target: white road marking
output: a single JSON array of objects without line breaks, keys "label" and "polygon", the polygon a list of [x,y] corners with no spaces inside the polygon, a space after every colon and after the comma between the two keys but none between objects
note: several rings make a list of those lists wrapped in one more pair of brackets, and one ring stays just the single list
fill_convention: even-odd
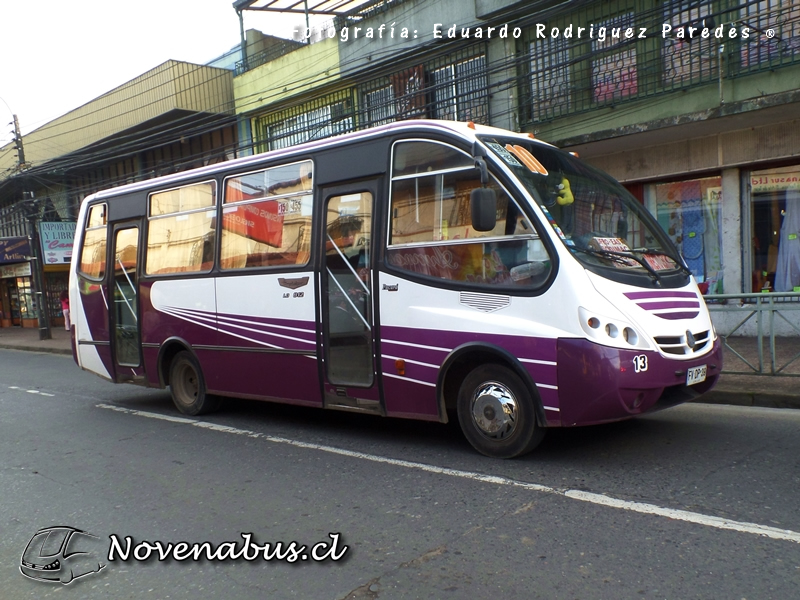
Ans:
[{"label": "white road marking", "polygon": [[781,539],[800,543],[800,533],[752,523],[736,521],[682,510],[665,508],[650,504],[620,500],[600,494],[575,490],[568,490],[563,494],[567,497],[605,506],[664,517],[712,527],[760,535],[776,539]]},{"label": "white road marking", "polygon": [[279,437],[243,429],[186,418],[130,409],[106,404],[98,404],[97,407],[127,414],[190,425],[221,432],[263,439],[267,441],[385,464],[498,485],[504,485],[557,495],[606,507],[620,509],[702,525],[714,528],[758,535],[776,539],[800,543],[800,533],[790,530],[766,526],[755,523],[738,521],[682,510],[666,508],[651,504],[627,501],[600,494],[578,490],[562,490],[539,484],[519,481],[499,476],[495,476],[386,457]]},{"label": "white road marking", "polygon": [[26,391],[27,393],[36,394],[49,397],[53,397],[56,395],[36,390],[28,390],[24,388],[22,388],[18,386],[8,386],[8,389]]}]

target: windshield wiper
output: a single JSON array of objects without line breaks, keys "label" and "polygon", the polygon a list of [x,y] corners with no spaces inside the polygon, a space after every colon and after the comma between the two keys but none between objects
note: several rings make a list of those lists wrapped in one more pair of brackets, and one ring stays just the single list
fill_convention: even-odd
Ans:
[{"label": "windshield wiper", "polygon": [[664,256],[672,260],[678,267],[682,271],[688,276],[692,276],[692,273],[680,258],[677,258],[670,253],[660,250],[648,248],[639,248],[635,249],[631,249],[630,252],[651,256]]},{"label": "windshield wiper", "polygon": [[656,284],[660,285],[661,278],[657,271],[650,266],[647,261],[640,257],[628,252],[622,252],[607,250],[599,250],[591,248],[580,248],[573,245],[570,249],[589,254],[611,259],[627,265],[626,260],[632,260],[640,264],[650,275]]}]

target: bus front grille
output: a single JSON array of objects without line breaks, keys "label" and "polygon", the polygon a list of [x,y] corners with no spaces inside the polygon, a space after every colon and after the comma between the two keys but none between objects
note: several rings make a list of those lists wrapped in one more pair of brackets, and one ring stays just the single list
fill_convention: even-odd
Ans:
[{"label": "bus front grille", "polygon": [[654,339],[662,353],[683,356],[690,356],[704,352],[707,348],[711,341],[710,331],[708,330],[697,333],[693,333],[687,330],[685,334],[678,336],[656,336]]}]

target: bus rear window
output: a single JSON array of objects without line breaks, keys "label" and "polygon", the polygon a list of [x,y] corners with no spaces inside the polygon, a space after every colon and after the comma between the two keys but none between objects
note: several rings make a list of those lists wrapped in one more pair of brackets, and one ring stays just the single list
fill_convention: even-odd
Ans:
[{"label": "bus rear window", "polygon": [[104,203],[90,207],[81,247],[80,258],[78,270],[84,276],[98,281],[104,277],[106,268],[106,253],[107,231],[106,222],[107,208]]}]

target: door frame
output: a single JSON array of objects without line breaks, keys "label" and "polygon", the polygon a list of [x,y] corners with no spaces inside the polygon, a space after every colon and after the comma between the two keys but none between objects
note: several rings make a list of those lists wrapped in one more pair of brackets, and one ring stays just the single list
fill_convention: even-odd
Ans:
[{"label": "door frame", "polygon": [[[140,284],[142,265],[143,222],[140,218],[126,221],[113,223],[110,227],[110,242],[107,294],[109,304],[108,317],[108,328],[115,382],[128,382],[145,384],[146,379],[141,342],[141,317]],[[116,305],[116,283],[115,278],[116,266],[117,238],[119,231],[137,229],[137,248],[135,265],[136,273],[135,289],[136,315],[136,326],[138,361],[138,365],[121,364],[118,359]]]},{"label": "door frame", "polygon": [[[317,257],[318,298],[317,302],[318,318],[317,332],[319,343],[319,374],[324,406],[330,408],[378,414],[385,414],[383,398],[379,345],[379,308],[377,303],[379,242],[382,229],[380,202],[384,188],[384,177],[375,177],[320,186],[319,193],[320,218],[316,229]],[[328,282],[326,273],[327,209],[329,200],[334,197],[366,192],[372,195],[372,205],[369,241],[369,262],[370,288],[369,292],[371,357],[373,378],[370,386],[332,383],[328,377],[328,353],[330,346],[329,326],[330,322],[327,315]]]}]

